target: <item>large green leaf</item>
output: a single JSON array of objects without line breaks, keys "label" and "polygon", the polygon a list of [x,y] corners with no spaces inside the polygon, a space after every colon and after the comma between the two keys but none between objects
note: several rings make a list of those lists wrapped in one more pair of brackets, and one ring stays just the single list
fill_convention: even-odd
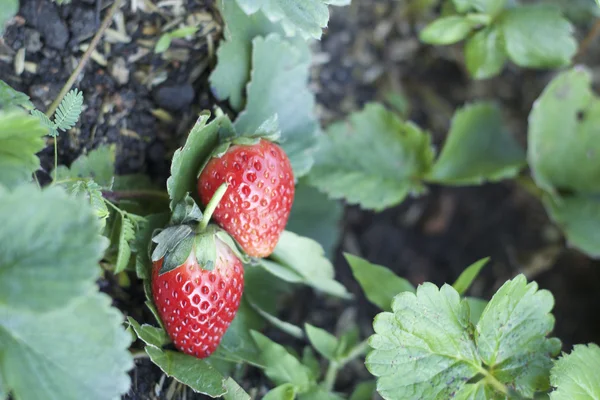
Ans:
[{"label": "large green leaf", "polygon": [[573,27],[561,14],[559,8],[543,5],[528,5],[509,9],[501,18],[500,22],[503,30],[505,41],[505,48],[509,58],[518,65],[523,67],[544,68],[551,68],[569,65],[577,49],[577,43],[573,35],[574,31]]},{"label": "large green leaf", "polygon": [[556,388],[550,395],[550,400],[595,400],[600,399],[600,381],[597,374],[600,369],[600,347],[592,343],[588,345],[575,345],[573,351],[569,354],[563,355],[555,364],[551,371],[551,378],[552,386]]},{"label": "large green leaf", "polygon": [[317,145],[317,137],[319,126],[314,112],[315,104],[314,96],[308,88],[310,61],[310,51],[307,43],[297,41],[293,43],[276,34],[271,34],[265,38],[258,37],[253,40],[252,70],[250,83],[247,88],[247,106],[235,122],[235,128],[242,134],[255,131],[267,120],[276,114],[281,132],[280,144],[290,159],[296,180],[306,174],[313,163],[313,153]]},{"label": "large green leaf", "polygon": [[600,132],[596,129],[600,122],[600,101],[591,90],[591,75],[587,70],[578,67],[560,74],[546,87],[543,93],[537,100],[529,117],[528,148],[528,160],[537,185],[547,191],[555,193],[560,189],[585,193],[600,193]]},{"label": "large green leaf", "polygon": [[494,25],[479,31],[469,38],[465,45],[465,60],[467,68],[472,77],[476,79],[486,79],[498,75],[501,71],[505,64],[507,57],[504,47],[502,30]]},{"label": "large green leaf", "polygon": [[40,167],[40,162],[36,154],[43,149],[44,145],[43,137],[47,132],[47,128],[35,117],[28,115],[24,111],[16,109],[10,110],[0,110],[0,172],[0,184],[10,188],[14,187],[24,182],[31,181],[31,175]]},{"label": "large green leaf", "polygon": [[310,183],[333,198],[343,198],[351,204],[360,204],[363,208],[381,210],[399,203],[410,193],[421,193],[424,189],[421,179],[429,172],[434,158],[430,136],[421,131],[417,126],[409,122],[404,122],[379,104],[368,104],[365,109],[350,116],[349,121],[333,124],[322,138],[320,147],[315,159],[315,163],[308,177]]},{"label": "large green leaf", "polygon": [[62,189],[56,187],[41,191],[32,186],[24,185],[11,193],[0,191],[0,217],[2,224],[0,231],[0,309],[23,310],[45,312],[65,305],[75,297],[88,294],[95,286],[94,280],[100,275],[99,263],[107,243],[99,234],[99,223],[88,204],[82,199],[69,197]]},{"label": "large green leaf", "polygon": [[[416,294],[405,292],[395,297],[392,307],[393,313],[385,312],[378,315],[374,323],[375,333],[368,342],[375,349],[367,356],[366,365],[370,372],[378,377],[377,391],[386,399],[426,398],[431,399],[447,399],[453,397],[464,399],[502,399],[511,390],[515,390],[519,395],[531,398],[536,390],[548,390],[548,377],[552,356],[560,350],[560,341],[545,338],[553,327],[554,319],[549,312],[553,305],[552,296],[546,291],[538,291],[535,282],[528,285],[521,275],[502,286],[489,303],[475,328],[469,320],[469,305],[451,286],[445,285],[440,289],[428,282],[418,287]],[[471,382],[476,376],[481,378]]]},{"label": "large green leaf", "polygon": [[464,107],[456,112],[452,122],[451,128],[443,149],[432,170],[429,179],[446,184],[464,185],[469,184],[480,184],[485,181],[496,181],[516,176],[526,163],[524,151],[506,129],[503,123],[500,109],[495,105],[488,103],[476,103]]},{"label": "large green leaf", "polygon": [[211,86],[217,98],[223,100],[228,99],[234,110],[240,110],[244,103],[244,89],[250,78],[252,47],[252,41],[256,36],[265,36],[271,32],[284,33],[279,25],[271,22],[261,10],[249,16],[240,8],[236,1],[226,0],[220,0],[219,8],[225,23],[225,40],[221,42],[217,51],[218,62],[210,77]]}]

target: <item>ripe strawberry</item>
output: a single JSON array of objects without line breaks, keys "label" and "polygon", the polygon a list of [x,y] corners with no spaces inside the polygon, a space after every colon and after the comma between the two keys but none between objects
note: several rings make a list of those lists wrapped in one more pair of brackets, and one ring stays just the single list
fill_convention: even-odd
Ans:
[{"label": "ripe strawberry", "polygon": [[228,187],[224,199],[219,204],[214,213],[214,218],[240,245],[248,255],[256,257],[266,257],[272,253],[287,222],[294,198],[294,177],[290,162],[284,151],[278,145],[261,138],[258,143],[250,145],[232,144],[223,155],[211,159],[202,170],[198,182],[198,193],[203,204],[207,204],[219,186],[227,181]]},{"label": "ripe strawberry", "polygon": [[182,264],[164,273],[160,274],[166,255],[154,262],[152,274],[152,291],[155,304],[167,332],[177,348],[183,352],[201,358],[209,357],[218,346],[222,337],[235,316],[239,306],[244,286],[243,276],[244,272],[242,263],[229,246],[220,240],[218,236],[212,237],[216,253],[213,270],[204,269],[205,265],[200,265],[195,250],[201,247],[196,245],[198,236],[191,236],[192,246],[186,246],[186,238],[179,244],[180,250],[191,249],[187,258]]}]

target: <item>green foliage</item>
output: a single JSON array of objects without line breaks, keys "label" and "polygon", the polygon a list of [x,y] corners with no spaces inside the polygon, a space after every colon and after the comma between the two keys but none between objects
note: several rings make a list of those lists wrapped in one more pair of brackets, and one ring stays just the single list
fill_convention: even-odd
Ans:
[{"label": "green foliage", "polygon": [[503,124],[501,113],[498,107],[489,103],[475,103],[458,110],[454,115],[448,138],[440,155],[434,165],[428,179],[437,182],[454,185],[480,184],[485,181],[495,181],[515,177],[525,165],[525,152],[507,131]]},{"label": "green foliage", "polygon": [[35,155],[44,147],[43,137],[47,131],[37,118],[27,115],[22,111],[14,109],[12,110],[0,110],[0,172],[0,185],[12,188],[24,182],[31,181],[32,174],[39,168],[40,164],[39,158]]},{"label": "green foliage", "polygon": [[78,120],[83,107],[83,94],[76,89],[73,89],[66,94],[55,113],[54,120],[55,129],[66,131],[74,127]]},{"label": "green foliage", "polygon": [[592,343],[588,345],[575,345],[573,351],[569,354],[564,354],[555,364],[551,371],[551,382],[555,390],[549,394],[551,400],[591,400],[600,399],[600,383],[597,374],[600,369],[600,347]]},{"label": "green foliage", "polygon": [[160,37],[155,46],[154,52],[158,54],[162,53],[168,49],[171,45],[172,39],[177,38],[184,38],[195,34],[198,30],[198,28],[193,26],[184,26],[186,27],[179,28],[169,32],[165,33]]},{"label": "green foliage", "polygon": [[[4,0],[2,3],[2,7],[0,7],[0,35],[4,34],[4,30],[7,22],[15,16],[19,8],[19,4],[18,0]],[[2,103],[0,100],[0,106]],[[2,96],[0,93],[0,97]]]},{"label": "green foliage", "polygon": [[84,181],[80,180],[72,183],[68,188],[69,193],[74,196],[81,196],[89,202],[102,225],[104,227],[109,216],[110,212],[104,199],[102,193],[102,189],[98,184],[91,180]]},{"label": "green foliage", "polygon": [[317,145],[317,138],[319,127],[314,111],[315,103],[314,96],[308,89],[310,54],[308,44],[301,42],[293,43],[276,34],[271,34],[265,38],[258,37],[253,40],[252,68],[251,79],[247,87],[247,106],[234,123],[236,130],[241,133],[254,132],[267,120],[277,114],[281,132],[280,143],[290,160],[296,180],[306,174],[313,163],[313,153]]},{"label": "green foliage", "polygon": [[53,178],[60,181],[74,181],[81,180],[85,181],[92,180],[104,189],[110,189],[114,180],[115,168],[116,149],[114,145],[104,145],[90,151],[86,154],[83,154],[74,161],[69,168],[65,166],[59,166],[56,171],[53,171]]},{"label": "green foliage", "polygon": [[465,61],[467,69],[473,78],[478,79],[486,79],[498,75],[502,70],[507,60],[507,56],[504,47],[502,32],[497,26],[490,26],[479,31],[469,38],[465,45]]},{"label": "green foliage", "polygon": [[307,323],[305,326],[307,336],[310,342],[315,349],[324,357],[329,360],[335,360],[336,356],[336,351],[338,347],[338,342],[337,338],[328,332],[322,329],[313,326]]},{"label": "green foliage", "polygon": [[130,215],[125,212],[120,213],[121,219],[120,229],[118,241],[118,249],[117,258],[115,264],[114,272],[118,273],[124,270],[127,266],[131,257],[131,252],[130,243],[135,239],[135,227]]},{"label": "green foliage", "polygon": [[443,17],[435,21],[424,29],[420,34],[421,41],[431,44],[442,45],[447,45],[459,42],[466,38],[476,25],[471,20],[466,17],[454,15],[453,16]]},{"label": "green foliage", "polygon": [[415,292],[414,286],[405,279],[399,277],[386,267],[373,264],[363,259],[350,254],[345,254],[345,257],[351,268],[355,278],[359,283],[368,300],[383,310],[391,310],[392,299],[399,293],[407,291],[410,292]]},{"label": "green foliage", "polygon": [[251,397],[245,392],[243,388],[238,385],[230,376],[225,382],[225,388],[227,389],[227,393],[224,394],[223,397],[224,400],[251,400]]},{"label": "green foliage", "polygon": [[485,258],[478,261],[467,267],[452,286],[460,295],[464,295],[464,294],[468,289],[479,274],[481,270],[488,262],[490,258]]},{"label": "green foliage", "polygon": [[[28,110],[32,110],[34,106],[31,102],[29,96],[21,92],[17,91],[10,86],[6,83],[0,79],[0,109],[2,109],[19,106]],[[0,13],[0,35],[2,32],[2,16]],[[2,9],[0,12],[6,12],[6,9]],[[10,3],[14,0],[9,0]]]},{"label": "green foliage", "polygon": [[418,287],[416,294],[404,292],[395,297],[392,307],[393,313],[385,312],[378,315],[374,323],[375,334],[370,339],[369,343],[374,350],[367,356],[366,364],[371,373],[378,377],[377,391],[386,399],[422,398],[445,399],[454,396],[458,398],[504,398],[512,389],[522,396],[531,398],[535,392],[547,390],[549,386],[548,376],[551,365],[551,356],[556,355],[560,349],[560,341],[546,337],[553,328],[554,319],[550,313],[553,303],[552,294],[543,290],[538,291],[535,283],[528,284],[521,275],[504,284],[493,297],[475,326],[471,324],[469,305],[451,286],[445,285],[440,289],[428,282]]},{"label": "green foliage", "polygon": [[5,392],[12,392],[15,398],[83,398],[96,399],[115,398],[129,389],[129,378],[126,373],[133,365],[128,349],[131,339],[121,326],[122,315],[110,306],[110,298],[98,292],[95,282],[100,273],[99,263],[107,242],[101,237],[99,224],[90,206],[80,199],[68,196],[61,188],[41,190],[25,184],[12,192],[0,191],[0,214],[3,224],[0,234],[0,325],[0,379],[3,383]]},{"label": "green foliage", "polygon": [[421,179],[429,173],[434,157],[429,136],[412,123],[403,121],[380,105],[376,104],[368,104],[364,110],[351,115],[349,121],[333,124],[322,138],[320,146],[315,158],[315,164],[308,177],[309,183],[333,198],[345,198],[350,204],[359,204],[364,208],[379,210],[398,204],[410,193],[422,193],[424,189]]}]

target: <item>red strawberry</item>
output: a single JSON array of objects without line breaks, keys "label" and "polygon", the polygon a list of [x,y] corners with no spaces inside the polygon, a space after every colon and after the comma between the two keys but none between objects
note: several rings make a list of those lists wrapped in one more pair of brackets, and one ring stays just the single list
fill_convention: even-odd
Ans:
[{"label": "red strawberry", "polygon": [[167,332],[177,348],[183,352],[201,358],[209,357],[216,349],[238,310],[244,286],[243,276],[244,272],[242,263],[229,246],[220,240],[217,236],[213,236],[215,252],[214,270],[209,270],[200,265],[195,250],[202,246],[196,246],[198,236],[190,236],[193,246],[185,246],[185,238],[179,246],[184,251],[188,248],[189,255],[182,264],[164,273],[160,273],[165,257],[161,258],[153,263],[152,280],[152,291],[155,304]]},{"label": "red strawberry", "polygon": [[198,190],[202,204],[207,204],[219,186],[227,181],[228,186],[225,196],[216,209],[213,217],[240,245],[248,255],[256,257],[266,257],[272,253],[287,222],[294,198],[294,177],[290,162],[284,151],[278,145],[261,138],[257,144],[249,145],[233,144],[223,155],[211,159],[201,172],[198,182]]}]

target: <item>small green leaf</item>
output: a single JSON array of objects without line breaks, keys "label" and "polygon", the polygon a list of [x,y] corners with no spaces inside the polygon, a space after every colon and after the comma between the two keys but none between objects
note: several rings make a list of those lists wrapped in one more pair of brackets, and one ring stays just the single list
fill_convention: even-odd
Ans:
[{"label": "small green leaf", "polygon": [[145,351],[153,362],[168,376],[190,387],[193,391],[213,397],[218,397],[224,395],[227,391],[225,387],[225,378],[213,367],[205,360],[199,359],[186,354],[167,350],[163,351],[156,347],[152,346],[146,346]]},{"label": "small green leaf", "polygon": [[502,32],[497,26],[491,26],[477,32],[467,40],[464,51],[466,64],[468,70],[472,77],[476,79],[485,79],[493,77],[499,74],[502,70],[507,60],[507,56],[504,47]]},{"label": "small green leaf", "polygon": [[110,214],[106,203],[102,195],[101,187],[92,180],[85,181],[77,181],[70,185],[68,185],[68,189],[71,195],[76,196],[80,196],[87,200],[93,208],[94,212],[100,221],[102,229],[106,225],[106,221]]},{"label": "small green leaf", "polygon": [[349,400],[372,400],[374,394],[376,389],[376,381],[365,381],[367,382],[362,382],[358,384],[352,393]]},{"label": "small green leaf", "polygon": [[600,399],[600,381],[598,380],[597,373],[600,369],[600,347],[593,343],[586,345],[575,345],[573,351],[569,354],[564,354],[555,364],[551,371],[551,382],[555,390],[549,394],[551,400],[595,400]]},{"label": "small green leaf", "polygon": [[55,113],[53,122],[57,129],[64,131],[66,131],[74,127],[78,120],[83,107],[83,97],[82,92],[80,92],[76,89],[72,89],[64,97]]},{"label": "small green leaf", "polygon": [[470,320],[472,324],[476,325],[480,318],[480,317],[488,303],[487,301],[482,299],[471,297],[465,297],[465,300],[469,306],[470,312]]},{"label": "small green leaf", "polygon": [[313,154],[318,143],[319,124],[314,113],[315,103],[314,96],[308,87],[310,64],[310,49],[305,42],[292,43],[276,34],[270,34],[266,38],[258,37],[253,40],[253,48],[251,80],[247,87],[247,105],[245,110],[240,113],[235,123],[236,130],[242,134],[254,132],[268,119],[277,114],[281,132],[280,143],[291,162],[295,178],[298,179],[309,171],[313,163]]},{"label": "small green leaf", "polygon": [[594,194],[600,193],[600,143],[597,127],[600,123],[600,101],[591,90],[591,74],[585,69],[578,67],[562,73],[553,79],[536,102],[529,117],[528,146],[528,161],[533,173],[533,178],[539,187],[551,193],[563,190]]},{"label": "small green leaf", "polygon": [[306,345],[303,350],[302,364],[308,367],[311,373],[312,380],[317,380],[321,374],[321,368],[319,362],[316,357],[311,347]]},{"label": "small green leaf", "polygon": [[131,326],[135,332],[138,338],[143,341],[146,345],[153,346],[160,349],[164,345],[170,341],[169,337],[166,333],[162,328],[158,328],[147,324],[141,325],[131,317],[128,317],[128,321]]},{"label": "small green leaf", "polygon": [[127,213],[123,212],[121,215],[121,222],[118,246],[117,260],[116,258],[114,273],[116,274],[123,271],[128,266],[131,255],[130,243],[135,237],[135,233],[136,229],[133,222],[129,217]]},{"label": "small green leaf", "polygon": [[516,64],[522,67],[539,68],[555,68],[569,65],[577,49],[577,42],[574,37],[574,28],[561,14],[559,9],[551,6],[541,5],[529,5],[512,8],[500,17],[505,40],[506,51],[510,59]]},{"label": "small green leaf", "polygon": [[154,51],[157,54],[163,53],[165,51],[170,47],[172,39],[169,33],[165,33],[160,36],[160,37],[155,46]]},{"label": "small green leaf", "polygon": [[192,26],[185,26],[183,27],[169,32],[169,36],[172,38],[185,38],[189,36],[193,35],[198,31],[198,27]]},{"label": "small green leaf", "polygon": [[475,26],[468,18],[454,15],[440,18],[428,25],[424,30],[420,32],[420,40],[426,43],[436,45],[447,45],[456,43],[466,38]]},{"label": "small green leaf", "polygon": [[36,117],[37,117],[44,126],[47,127],[49,136],[54,137],[58,136],[59,132],[58,131],[55,124],[43,113],[38,110],[32,110],[30,114]]},{"label": "small green leaf", "polygon": [[131,245],[132,248],[136,254],[136,273],[138,278],[146,280],[150,279],[152,264],[150,254],[152,242],[152,236],[155,230],[162,228],[169,222],[169,215],[165,213],[163,214],[152,214],[145,217],[138,229],[135,239]]},{"label": "small green leaf", "polygon": [[339,345],[338,341],[336,337],[325,330],[315,327],[307,323],[305,325],[306,333],[310,342],[315,349],[324,357],[329,360],[336,360],[336,351]]},{"label": "small green leaf", "polygon": [[265,366],[264,372],[267,377],[277,385],[281,385],[290,383],[297,387],[299,391],[303,391],[315,383],[311,378],[310,370],[306,366],[302,365],[298,359],[291,354],[282,346],[274,342],[259,332],[253,331],[251,333],[260,351],[261,358]]},{"label": "small green leaf", "polygon": [[36,154],[44,148],[44,143],[43,136],[47,134],[47,130],[36,117],[28,115],[24,112],[15,108],[14,110],[0,110],[0,172],[0,185],[4,185],[8,188],[12,188],[22,183],[31,181],[31,176],[40,166],[40,161]]},{"label": "small green leaf", "polygon": [[474,263],[465,269],[458,278],[452,286],[460,295],[464,295],[464,294],[469,288],[473,282],[477,278],[482,268],[489,262],[489,257],[480,260]]},{"label": "small green leaf", "polygon": [[381,105],[372,103],[367,105],[364,110],[351,115],[349,121],[333,124],[321,139],[321,144],[315,158],[315,163],[308,177],[309,183],[333,198],[343,198],[351,204],[360,204],[363,208],[381,210],[399,203],[410,193],[422,193],[425,189],[420,179],[429,172],[434,158],[430,137],[413,124],[401,121],[396,115],[388,111]]},{"label": "small green leaf", "polygon": [[115,145],[102,145],[88,153],[80,156],[71,164],[70,168],[63,166],[59,166],[57,170],[53,172],[53,177],[58,180],[93,179],[101,188],[110,189],[114,178],[115,168]]},{"label": "small green leaf", "polygon": [[256,312],[268,322],[277,328],[293,337],[300,339],[303,339],[304,335],[302,329],[295,325],[288,322],[284,321],[262,309],[251,301],[249,301],[250,304]]},{"label": "small green leaf", "polygon": [[591,257],[600,258],[600,231],[598,227],[600,223],[600,198],[596,196],[574,195],[555,200],[547,196],[543,198],[546,209],[548,213],[554,222],[561,227],[570,245],[586,253]]},{"label": "small green leaf", "polygon": [[[4,0],[0,9],[0,35],[4,34],[4,30],[7,22],[14,17],[17,13],[19,9],[19,4],[18,0]],[[0,105],[2,105],[1,101]]]},{"label": "small green leaf", "polygon": [[353,275],[360,285],[365,295],[369,301],[383,310],[391,310],[392,299],[398,294],[406,291],[411,292],[415,292],[414,286],[409,282],[393,273],[392,271],[385,267],[373,264],[363,259],[347,253],[344,255],[352,270]]},{"label": "small green leaf", "polygon": [[447,140],[439,157],[436,161],[428,179],[446,184],[460,185],[479,184],[485,181],[497,181],[516,176],[526,163],[524,151],[506,129],[503,123],[500,110],[496,105],[489,103],[475,103],[466,106],[455,113]]},{"label": "small green leaf", "polygon": [[345,400],[345,398],[338,395],[329,391],[321,386],[313,386],[307,391],[298,395],[298,400]]},{"label": "small green leaf", "polygon": [[294,400],[296,396],[296,389],[294,385],[290,383],[288,383],[276,387],[268,392],[263,398],[263,400]]},{"label": "small green leaf", "polygon": [[342,284],[334,280],[334,268],[330,261],[324,256],[324,252],[321,246],[313,240],[300,236],[288,231],[284,231],[281,236],[277,245],[271,257],[274,261],[292,270],[302,277],[304,283],[311,286],[316,289],[335,296],[348,298],[350,295]]},{"label": "small green leaf", "polygon": [[284,281],[292,283],[300,283],[304,281],[303,276],[290,267],[281,264],[277,262],[272,261],[268,259],[261,259],[259,262],[261,267],[278,278]]},{"label": "small green leaf", "polygon": [[[6,83],[0,79],[0,109],[2,109],[19,106],[24,108],[28,110],[33,110],[34,106],[31,102],[29,97],[25,94],[14,89]],[[1,36],[3,23],[2,18],[2,12],[6,12],[6,8],[3,8],[0,12],[0,34]],[[13,16],[18,9],[18,5],[17,0],[8,0],[9,2],[13,2],[17,4]]]},{"label": "small green leaf", "polygon": [[250,396],[237,382],[230,377],[225,380],[225,388],[227,389],[227,393],[224,394],[223,397],[224,400],[251,400]]},{"label": "small green leaf", "polygon": [[493,16],[497,14],[502,11],[506,4],[507,0],[453,0],[454,5],[459,13],[466,13],[470,11],[476,11],[488,14]]}]

